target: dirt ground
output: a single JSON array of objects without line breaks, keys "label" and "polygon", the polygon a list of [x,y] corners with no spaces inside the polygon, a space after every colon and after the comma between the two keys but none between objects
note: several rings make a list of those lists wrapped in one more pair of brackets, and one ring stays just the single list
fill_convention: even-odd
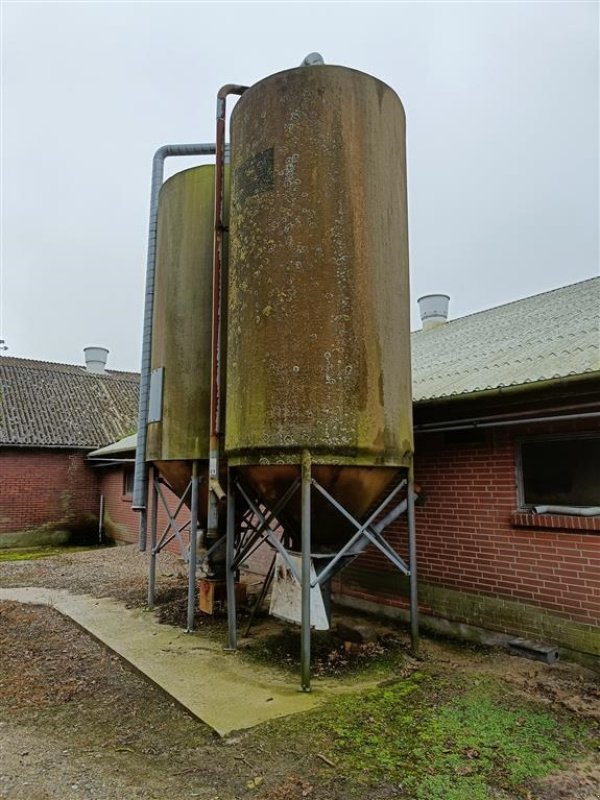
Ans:
[{"label": "dirt ground", "polygon": [[[27,606],[0,602],[0,800],[58,800],[142,800],[191,797],[230,800],[253,797],[262,800],[328,800],[410,798],[401,785],[383,781],[369,788],[357,785],[354,774],[338,767],[331,750],[315,750],[315,741],[327,742],[310,735],[309,715],[274,723],[222,740],[76,626],[50,608]],[[567,662],[549,666],[494,651],[424,639],[422,660],[417,663],[407,656],[401,672],[390,676],[394,683],[417,668],[433,680],[450,675],[477,682],[484,675],[501,682],[506,693],[589,726],[600,722],[600,687],[597,674]],[[116,597],[128,603],[142,603],[145,595],[145,561],[132,547],[114,549],[28,562],[0,564],[0,584],[47,586]],[[523,796],[532,800],[600,800],[600,764],[597,752],[588,750],[575,762],[548,777],[530,782],[516,793],[491,785],[486,797],[508,800]],[[178,581],[179,563],[166,559],[160,569],[163,586]]]}]

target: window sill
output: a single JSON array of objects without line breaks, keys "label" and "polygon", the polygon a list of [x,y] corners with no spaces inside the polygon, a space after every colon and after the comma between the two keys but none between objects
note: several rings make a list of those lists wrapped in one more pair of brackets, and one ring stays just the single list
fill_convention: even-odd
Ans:
[{"label": "window sill", "polygon": [[589,517],[565,515],[553,514],[538,514],[528,511],[517,511],[512,513],[511,518],[511,524],[515,527],[564,530],[581,532],[596,533],[600,533],[600,517]]}]

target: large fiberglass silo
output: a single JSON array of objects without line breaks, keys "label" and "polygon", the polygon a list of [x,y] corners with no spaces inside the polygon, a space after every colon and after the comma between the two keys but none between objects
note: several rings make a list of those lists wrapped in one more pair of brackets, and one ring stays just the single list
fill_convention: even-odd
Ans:
[{"label": "large fiberglass silo", "polygon": [[[237,465],[246,482],[270,504],[276,503],[293,481],[304,451],[310,451],[314,477],[354,516],[360,518],[402,470],[410,468],[413,450],[411,400],[405,135],[405,116],[400,100],[389,86],[366,74],[339,66],[319,65],[288,70],[263,79],[244,93],[231,116],[232,178],[229,274],[226,451],[230,465]],[[313,542],[332,545],[348,529],[345,519],[318,496],[312,506]],[[299,523],[299,497],[287,509],[292,522]]]}]

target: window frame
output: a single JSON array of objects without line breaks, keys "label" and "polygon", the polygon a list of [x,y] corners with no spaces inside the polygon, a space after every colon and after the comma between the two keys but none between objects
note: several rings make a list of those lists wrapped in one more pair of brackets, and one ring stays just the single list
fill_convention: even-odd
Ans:
[{"label": "window frame", "polygon": [[[124,464],[122,471],[122,500],[131,500],[133,495],[133,489],[135,470],[132,464]],[[128,486],[131,482],[130,491],[128,491]]]},{"label": "window frame", "polygon": [[[523,467],[522,448],[524,444],[530,443],[556,441],[569,441],[591,439],[598,439],[600,442],[600,431],[589,431],[587,432],[577,432],[531,435],[519,437],[515,440],[516,451],[515,463],[518,511],[531,511],[537,505],[557,505],[548,501],[541,503],[525,503],[525,491]],[[582,508],[593,507],[593,505],[581,506]]]}]

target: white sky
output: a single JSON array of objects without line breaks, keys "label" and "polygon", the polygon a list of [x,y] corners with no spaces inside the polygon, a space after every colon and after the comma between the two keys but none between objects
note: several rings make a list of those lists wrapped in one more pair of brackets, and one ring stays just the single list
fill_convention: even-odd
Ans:
[{"label": "white sky", "polygon": [[[99,344],[110,348],[109,369],[139,370],[151,160],[155,149],[164,143],[214,141],[215,94],[223,83],[250,84],[274,72],[298,65],[307,52],[320,51],[327,62],[361,69],[389,83],[401,97],[407,113],[412,307],[413,328],[419,327],[416,297],[437,290],[451,295],[450,316],[456,317],[596,275],[599,267],[599,6],[597,2],[303,2],[68,2],[13,2],[2,0],[2,305],[0,333],[9,346],[8,355],[80,364],[84,345]],[[170,171],[188,166],[190,162],[170,159]]]}]

